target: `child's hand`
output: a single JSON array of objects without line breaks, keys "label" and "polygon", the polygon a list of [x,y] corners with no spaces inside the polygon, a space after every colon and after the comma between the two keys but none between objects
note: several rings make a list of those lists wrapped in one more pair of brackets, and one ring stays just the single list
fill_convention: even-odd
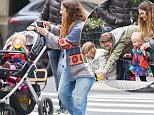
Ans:
[{"label": "child's hand", "polygon": [[131,58],[131,54],[126,54],[122,57],[125,58]]},{"label": "child's hand", "polygon": [[21,47],[24,48],[25,46],[23,42],[21,40]]},{"label": "child's hand", "polygon": [[108,73],[106,72],[108,71],[107,68],[104,68],[101,73],[102,77],[103,76]]}]

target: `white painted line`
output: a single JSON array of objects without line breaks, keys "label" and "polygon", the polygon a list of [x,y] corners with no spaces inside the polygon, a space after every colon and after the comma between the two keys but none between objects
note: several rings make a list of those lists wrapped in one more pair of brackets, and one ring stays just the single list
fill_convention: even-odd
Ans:
[{"label": "white painted line", "polygon": [[[105,113],[103,112],[108,113],[133,113],[144,114],[142,113],[149,114],[153,114],[154,112],[154,110],[139,110],[133,109],[135,110],[123,109],[105,109],[91,108],[87,108],[87,112],[94,112]],[[38,112],[33,112],[28,115],[38,115]],[[57,109],[60,107],[55,107],[54,105],[54,110],[56,108]]]},{"label": "white painted line", "polygon": [[[126,95],[127,96],[121,95],[115,95],[114,97],[110,95],[105,95],[97,96],[99,95],[95,96],[88,96],[88,98],[92,98],[105,99],[111,99],[109,98],[114,99],[127,99],[140,100],[140,99],[143,100],[153,100],[154,102],[154,98],[144,97],[140,97],[136,96],[136,98],[134,95],[130,96]],[[41,93],[42,96],[58,96],[58,94],[56,93]]]},{"label": "white painted line", "polygon": [[154,108],[154,104],[133,104],[135,103],[130,104],[126,103],[127,104],[112,103],[89,103],[88,101],[87,105],[90,106],[95,106],[95,108],[98,107],[120,107],[124,108],[127,107],[140,108],[152,108],[150,109]]},{"label": "white painted line", "polygon": [[142,100],[144,99],[140,100],[133,100],[129,99],[131,100],[125,99],[93,99],[95,98],[91,99],[93,98],[88,98],[88,101],[93,101],[102,102],[100,101],[105,102],[128,102],[126,103],[131,102],[137,102],[148,103],[146,102],[151,103],[153,103],[154,105],[154,100]]},{"label": "white painted line", "polygon": [[154,113],[154,110],[136,110],[135,108],[135,110],[121,109],[103,109],[91,108],[87,108],[87,111],[92,112],[100,112],[113,113],[143,113],[141,114],[146,113]]}]

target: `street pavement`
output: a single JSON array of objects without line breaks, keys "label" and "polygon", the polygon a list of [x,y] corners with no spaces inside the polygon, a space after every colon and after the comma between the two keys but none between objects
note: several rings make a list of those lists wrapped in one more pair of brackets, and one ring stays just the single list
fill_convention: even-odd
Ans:
[{"label": "street pavement", "polygon": [[[126,91],[110,87],[101,82],[99,82],[97,81],[92,88],[91,92],[89,94],[88,98],[87,111],[86,115],[92,115],[96,114],[97,115],[130,115],[154,115],[154,92],[152,88],[152,90],[148,90],[145,88],[141,89],[143,90],[130,91]],[[55,89],[54,78],[49,76],[47,85],[45,89],[41,94],[40,99],[43,97],[50,97],[52,101],[54,106],[54,110],[58,109],[59,108],[58,103],[57,94]],[[34,110],[30,115],[38,115],[37,109],[37,105]],[[54,115],[57,115],[55,112]]]}]

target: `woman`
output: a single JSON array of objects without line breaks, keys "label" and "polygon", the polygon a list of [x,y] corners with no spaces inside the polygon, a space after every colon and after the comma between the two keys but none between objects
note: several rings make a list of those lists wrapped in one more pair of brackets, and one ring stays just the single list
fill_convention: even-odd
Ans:
[{"label": "woman", "polygon": [[[59,25],[59,28],[53,25],[49,26],[51,31],[50,33],[46,28],[37,27],[37,29],[41,34],[45,36],[46,40],[46,43],[47,47],[55,49],[61,49],[63,53],[63,56],[59,59],[64,61],[63,62],[63,69],[60,81],[58,92],[59,97],[62,102],[63,106],[64,105],[71,115],[85,115],[87,103],[87,96],[95,80],[95,79],[90,73],[85,66],[83,60],[83,56],[81,55],[80,46],[80,39],[81,31],[83,27],[83,21],[85,21],[86,17],[84,14],[83,10],[78,2],[74,0],[63,0],[61,6],[61,10],[60,12],[62,16],[62,21],[61,28]],[[60,30],[60,36],[57,36],[51,33],[51,32],[55,32],[55,33],[59,32]],[[49,23],[44,23],[47,28]]]},{"label": "woman", "polygon": [[154,31],[154,4],[152,2],[148,1],[145,1],[143,2],[139,5],[138,13],[139,12],[138,22],[140,27],[140,30],[144,37],[147,42],[149,38],[153,35]]},{"label": "woman", "polygon": [[[139,12],[138,22],[140,27],[140,30],[143,35],[146,42],[148,42],[154,33],[154,5],[153,3],[148,1],[146,1],[142,2],[139,6],[138,12]],[[143,49],[145,47],[146,48],[148,47],[148,43],[144,43],[142,46]]]},{"label": "woman", "polygon": [[[139,6],[138,12],[139,12],[138,22],[140,27],[140,30],[144,37],[145,42],[146,43],[142,44],[141,49],[143,51],[147,48],[149,47],[149,42],[154,34],[154,4],[152,2],[148,1],[146,1],[142,2]],[[150,48],[152,52],[151,55],[153,60],[154,56],[154,48]],[[151,66],[152,72],[154,75],[154,66]],[[153,62],[151,63],[154,63],[154,59]]]}]

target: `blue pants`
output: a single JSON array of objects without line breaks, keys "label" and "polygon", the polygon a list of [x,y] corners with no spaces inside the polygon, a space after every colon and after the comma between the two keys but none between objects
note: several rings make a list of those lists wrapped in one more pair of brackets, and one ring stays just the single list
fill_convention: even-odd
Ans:
[{"label": "blue pants", "polygon": [[58,91],[59,82],[60,78],[58,78],[57,73],[58,66],[60,54],[61,50],[58,50],[52,49],[48,51],[49,62],[50,62],[52,70],[53,75],[55,79],[56,89]]},{"label": "blue pants", "polygon": [[110,32],[115,28],[113,28],[109,26],[105,26],[103,25],[102,29],[102,33],[109,32]]},{"label": "blue pants", "polygon": [[87,104],[87,97],[90,90],[95,80],[95,78],[78,78],[78,79],[74,81],[70,81],[68,78],[68,76],[71,76],[70,70],[66,68],[63,71],[60,82],[59,87],[58,94],[60,99],[62,103],[71,115],[85,115]]},{"label": "blue pants", "polygon": [[[61,50],[50,49],[52,50],[48,51],[48,55],[52,70],[54,78],[55,78],[56,90],[58,91],[59,84],[62,70],[62,66],[61,61],[63,61],[58,59],[62,59],[60,57]],[[59,101],[59,105],[61,109],[65,107],[62,105],[60,98]]]}]

